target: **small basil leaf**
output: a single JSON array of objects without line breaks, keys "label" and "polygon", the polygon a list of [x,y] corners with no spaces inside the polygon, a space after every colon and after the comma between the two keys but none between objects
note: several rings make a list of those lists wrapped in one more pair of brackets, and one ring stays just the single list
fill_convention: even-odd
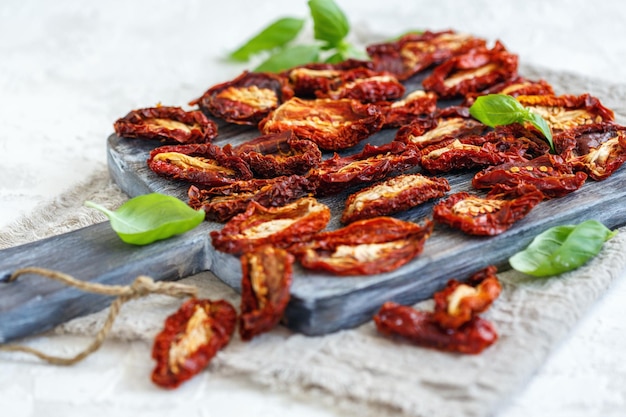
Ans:
[{"label": "small basil leaf", "polygon": [[550,146],[551,151],[554,152],[554,147],[552,133],[550,127],[544,118],[528,109],[526,109],[526,120],[530,123],[542,133],[546,139]]},{"label": "small basil leaf", "polygon": [[266,60],[253,70],[256,72],[278,72],[297,66],[313,62],[317,62],[319,59],[320,47],[316,45],[298,45],[291,47],[287,47],[272,55]]},{"label": "small basil leaf", "polygon": [[510,96],[501,94],[491,94],[478,97],[469,110],[471,115],[485,125],[492,127],[521,122],[525,116],[526,110],[517,100]]},{"label": "small basil leaf", "polygon": [[337,46],[346,36],[350,29],[349,23],[344,13],[333,0],[309,0],[308,4],[314,25],[314,38],[326,42],[331,46]]},{"label": "small basil leaf", "polygon": [[301,30],[304,24],[304,19],[287,17],[279,19],[268,26],[248,41],[238,49],[230,54],[230,58],[240,61],[246,61],[250,59],[250,56],[260,52],[284,46],[295,38]]},{"label": "small basil leaf", "polygon": [[124,242],[136,245],[144,245],[179,234],[185,233],[199,225],[205,219],[205,212],[201,210],[195,210],[177,198],[157,193],[153,193],[139,196],[129,200],[115,211],[109,210],[91,201],[86,201],[85,206],[100,210],[109,218],[112,228]]},{"label": "small basil leaf", "polygon": [[535,237],[527,248],[509,258],[509,262],[512,268],[529,275],[540,277],[555,275],[575,269],[581,266],[598,254],[604,242],[613,237],[618,232],[613,232],[601,223],[595,220],[589,220],[576,225],[567,225],[553,227]]}]

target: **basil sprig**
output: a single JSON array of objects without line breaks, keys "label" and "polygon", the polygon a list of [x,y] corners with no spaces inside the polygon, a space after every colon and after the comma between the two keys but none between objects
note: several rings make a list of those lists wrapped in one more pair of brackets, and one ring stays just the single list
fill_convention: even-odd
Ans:
[{"label": "basil sprig", "polygon": [[553,227],[536,236],[527,248],[509,258],[509,262],[512,268],[526,274],[538,277],[545,277],[559,274],[576,269],[598,254],[604,242],[616,235],[617,231],[612,231],[596,220],[589,220],[576,225],[566,225]]},{"label": "basil sprig", "polygon": [[485,125],[492,127],[517,123],[522,124],[526,122],[530,123],[542,133],[546,139],[552,152],[554,152],[554,147],[551,129],[544,118],[538,114],[520,104],[516,99],[511,96],[502,94],[491,94],[478,97],[469,110],[471,115]]},{"label": "basil sprig", "polygon": [[184,233],[198,226],[205,219],[205,212],[201,210],[195,210],[177,198],[157,193],[153,193],[132,198],[114,211],[109,210],[98,204],[90,201],[84,202],[85,206],[97,209],[105,214],[109,219],[113,229],[124,242],[136,245],[146,245],[175,235]]},{"label": "basil sprig", "polygon": [[351,58],[367,59],[365,52],[355,47],[345,39],[350,30],[350,24],[345,14],[333,0],[309,0],[308,4],[313,25],[314,38],[311,43],[292,45],[302,29],[307,20],[293,17],[284,17],[273,22],[235,51],[230,54],[230,58],[241,61],[247,61],[260,53],[269,53],[268,57],[253,70],[257,72],[279,72],[297,66],[313,62],[339,62]]}]

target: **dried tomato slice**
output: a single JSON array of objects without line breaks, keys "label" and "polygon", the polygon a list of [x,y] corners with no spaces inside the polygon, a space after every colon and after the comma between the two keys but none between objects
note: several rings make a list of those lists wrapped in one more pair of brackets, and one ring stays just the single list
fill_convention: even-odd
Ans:
[{"label": "dried tomato slice", "polygon": [[432,313],[418,310],[408,306],[404,306],[391,302],[386,302],[374,317],[375,324],[380,333],[390,336],[399,336],[419,346],[444,351],[468,354],[478,354],[497,341],[498,336],[494,327],[490,322],[479,317],[474,318],[456,330],[444,329],[434,320]]},{"label": "dried tomato slice", "polygon": [[341,221],[346,224],[362,219],[389,215],[415,207],[429,200],[441,197],[450,190],[450,185],[445,178],[426,177],[420,174],[404,174],[389,179],[385,181],[366,188],[350,195],[346,201]]},{"label": "dried tomato slice", "polygon": [[[488,166],[497,165],[516,157],[517,155],[500,152],[494,144],[489,142],[485,142],[485,138],[479,137],[467,137],[460,139],[455,139],[444,144],[439,144],[433,145],[422,150],[422,155],[420,163],[423,169],[430,173],[443,173],[458,170],[463,170]],[[483,143],[475,144],[477,141]]]},{"label": "dried tomato slice", "polygon": [[353,186],[365,184],[380,180],[395,172],[401,172],[417,166],[419,159],[419,151],[412,147],[399,142],[393,142],[379,146],[366,144],[362,152],[346,157],[340,157],[336,154],[331,158],[325,160],[318,167],[311,170],[308,177],[314,185],[317,196],[331,195],[347,189]]},{"label": "dried tomato slice", "polygon": [[409,124],[401,127],[397,132],[394,140],[413,145],[420,149],[433,145],[446,142],[455,138],[460,138],[471,135],[480,135],[486,132],[488,127],[471,117],[469,113],[469,109],[464,107],[451,107],[439,110],[429,117],[418,118]]},{"label": "dried tomato slice", "polygon": [[285,205],[309,194],[314,188],[310,181],[302,176],[293,175],[267,179],[255,179],[244,181],[238,181],[226,186],[203,189],[193,186],[188,190],[189,205],[195,209],[203,209],[206,213],[206,219],[221,222],[225,222],[237,214],[245,211],[251,201],[255,201],[265,207],[275,207]]},{"label": "dried tomato slice", "polygon": [[233,254],[240,254],[251,251],[267,243],[277,247],[286,247],[294,243],[307,240],[310,236],[325,228],[330,219],[330,209],[325,205],[318,202],[315,198],[306,197],[281,207],[272,207],[266,208],[254,201],[250,202],[245,212],[237,215],[227,222],[221,231],[211,231],[212,243],[216,250]]},{"label": "dried tomato slice", "polygon": [[498,184],[514,187],[521,184],[531,184],[541,191],[546,197],[561,197],[580,188],[588,176],[582,172],[573,172],[571,166],[564,161],[561,156],[547,154],[528,161],[519,161],[507,162],[497,166],[489,167],[475,174],[472,180],[472,186],[478,189],[491,188]]},{"label": "dried tomato slice", "polygon": [[203,112],[225,120],[231,123],[247,125],[255,125],[269,113],[294,95],[286,77],[270,73],[253,73],[245,71],[233,80],[216,85],[207,90],[201,97],[189,103],[191,105],[198,105]]},{"label": "dried tomato slice", "polygon": [[280,106],[259,123],[259,129],[265,134],[282,132],[286,130],[293,130],[296,136],[303,139],[309,139],[316,143],[322,150],[337,150],[349,148],[355,145],[381,129],[384,121],[383,116],[379,108],[372,104],[363,104],[356,100],[348,99],[333,100],[329,99],[303,100],[299,98],[292,98]]},{"label": "dried tomato slice", "polygon": [[435,112],[437,103],[437,94],[430,92],[426,92],[422,90],[415,90],[402,99],[394,102],[380,102],[376,103],[381,109],[384,115],[384,123],[383,128],[388,128],[399,127],[410,123],[419,117],[430,116]]},{"label": "dried tomato slice", "polygon": [[189,144],[185,145],[178,145],[162,146],[151,151],[147,163],[150,169],[158,175],[178,180],[186,181],[191,183],[210,187],[230,184],[240,180],[251,179],[253,175],[249,167],[241,158],[224,153],[220,147],[212,144]]},{"label": "dried tomato slice", "polygon": [[315,92],[316,97],[321,98],[330,98],[336,100],[346,98],[353,99],[367,103],[374,103],[378,102],[398,99],[404,94],[405,90],[404,85],[400,83],[396,77],[390,74],[378,73],[368,70],[358,69],[345,72],[340,77],[341,82],[326,89],[320,89]]},{"label": "dried tomato slice", "polygon": [[569,95],[554,96],[548,95],[521,95],[516,98],[523,106],[528,107],[534,112],[537,113],[545,119],[553,131],[564,131],[578,126],[615,120],[613,111],[603,106],[599,99],[588,94],[584,94],[579,96]]},{"label": "dried tomato slice", "polygon": [[156,107],[133,110],[123,117],[115,121],[114,130],[118,136],[130,138],[153,139],[167,142],[190,143],[207,143],[217,136],[218,129],[216,124],[199,111],[186,111],[179,107],[158,106]]},{"label": "dried tomato slice", "polygon": [[581,126],[562,133],[554,137],[555,145],[559,152],[574,169],[584,171],[593,179],[598,181],[606,179],[626,161],[626,127],[611,123],[596,124]]},{"label": "dried tomato slice", "polygon": [[433,210],[433,218],[436,222],[443,223],[472,235],[491,236],[499,234],[507,230],[515,223],[523,218],[538,204],[544,199],[544,195],[533,186],[523,185],[516,188],[506,188],[497,186],[484,198],[465,192],[460,192],[452,195],[436,204]]},{"label": "dried tomato slice", "polygon": [[433,229],[433,223],[427,219],[423,226],[389,217],[377,217],[354,222],[338,230],[319,233],[313,236],[310,241],[292,246],[288,250],[296,255],[303,267],[314,270],[330,272],[339,275],[369,275],[391,271],[400,267],[421,253],[425,242],[431,234]]},{"label": "dried tomato slice", "polygon": [[463,54],[451,58],[435,68],[431,74],[423,80],[424,90],[433,91],[443,98],[455,98],[480,91],[503,81],[509,80],[517,76],[518,56],[507,51],[501,43],[497,42],[491,50],[484,47],[473,49]]},{"label": "dried tomato slice", "polygon": [[151,377],[154,383],[165,388],[175,388],[204,369],[219,350],[228,344],[237,322],[237,313],[231,304],[223,300],[215,301],[194,299],[190,299],[181,306],[178,311],[168,317],[165,322],[164,328],[155,338],[152,351],[152,356],[157,363]]},{"label": "dried tomato slice", "polygon": [[463,105],[470,107],[478,96],[491,94],[503,94],[515,97],[522,95],[554,95],[554,91],[551,85],[543,79],[537,81],[529,80],[521,76],[518,76],[494,85],[479,92],[465,94]]},{"label": "dried tomato slice", "polygon": [[506,153],[511,159],[515,159],[515,155],[525,159],[532,159],[549,153],[550,147],[541,134],[534,129],[530,129],[522,124],[515,123],[509,125],[497,126],[485,136],[486,141],[493,143],[499,152]]},{"label": "dried tomato slice", "polygon": [[293,255],[282,249],[267,245],[259,248],[255,251],[246,253],[241,256],[242,275],[241,298],[241,310],[239,324],[239,332],[242,340],[250,340],[254,337],[270,330],[278,324],[290,299],[290,290],[292,279],[292,266],[294,259]]},{"label": "dried tomato slice", "polygon": [[295,92],[296,96],[313,98],[316,91],[326,91],[341,82],[341,77],[347,70],[362,69],[366,69],[371,70],[373,66],[371,61],[366,61],[350,59],[336,64],[326,63],[313,63],[300,66],[287,70],[284,74],[289,80]]},{"label": "dried tomato slice", "polygon": [[286,131],[262,136],[233,148],[229,145],[224,146],[224,151],[233,153],[243,159],[250,167],[256,177],[265,178],[272,178],[280,176],[297,175],[304,175],[312,168],[317,166],[321,162],[322,156],[321,152],[316,144],[308,140],[298,139],[290,129]]},{"label": "dried tomato slice", "polygon": [[408,34],[395,41],[367,46],[367,53],[372,59],[376,70],[389,72],[395,75],[401,80],[405,80],[431,66],[439,64],[452,57],[478,47],[486,45],[486,41],[467,34],[461,34],[451,31],[433,32],[427,31],[421,34]]},{"label": "dried tomato slice", "polygon": [[433,296],[435,306],[432,319],[445,329],[457,329],[466,323],[470,321],[480,313],[486,311],[500,294],[502,287],[496,275],[497,269],[495,266],[491,265],[477,272],[470,277],[465,284],[453,279],[449,280],[446,286],[443,290],[436,292]]}]

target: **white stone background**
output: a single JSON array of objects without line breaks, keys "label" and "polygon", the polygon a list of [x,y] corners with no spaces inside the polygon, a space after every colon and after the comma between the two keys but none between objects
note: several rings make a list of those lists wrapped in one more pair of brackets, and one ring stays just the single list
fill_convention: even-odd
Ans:
[{"label": "white stone background", "polygon": [[[306,16],[308,11],[304,0],[154,1],[2,0],[0,10],[0,226],[4,226],[72,186],[105,164],[105,139],[112,131],[112,122],[130,110],[159,103],[183,106],[212,85],[232,78],[247,66],[225,62],[224,55],[279,15]],[[541,0],[512,1],[338,0],[353,25],[353,41],[388,38],[411,29],[455,29],[502,42],[519,56],[522,63],[571,72],[611,82],[626,83],[626,1]],[[99,353],[70,370],[30,362],[2,360],[0,368],[0,411],[7,416],[146,415],[150,404],[167,404],[158,415],[217,416],[343,416],[342,412],[313,402],[260,388],[238,378],[215,381],[206,376],[200,390],[169,393],[146,391],[131,385],[123,397],[109,387],[124,381],[125,373],[150,372],[134,359],[146,356],[148,347],[142,343],[122,344],[111,342]],[[499,417],[544,416],[626,416],[626,388],[615,381],[624,381],[626,370],[622,356],[625,351],[626,281],[623,276],[563,343]],[[40,347],[78,345],[86,341],[77,337],[65,337],[40,341]]]}]

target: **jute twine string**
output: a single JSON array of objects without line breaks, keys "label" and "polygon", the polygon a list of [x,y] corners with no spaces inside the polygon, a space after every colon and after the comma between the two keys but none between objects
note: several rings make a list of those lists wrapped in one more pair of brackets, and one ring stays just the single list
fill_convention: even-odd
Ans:
[{"label": "jute twine string", "polygon": [[197,287],[173,282],[156,282],[148,276],[138,276],[129,286],[105,285],[83,281],[58,271],[35,267],[17,269],[10,277],[8,281],[12,282],[22,275],[29,274],[34,274],[58,281],[86,292],[112,296],[117,296],[110,306],[109,313],[105,322],[90,345],[73,357],[66,358],[50,355],[28,346],[8,344],[0,345],[0,350],[5,351],[29,353],[51,364],[67,366],[72,365],[82,360],[100,348],[111,329],[118,314],[123,304],[131,300],[141,298],[151,294],[161,294],[180,298],[197,296]]}]

